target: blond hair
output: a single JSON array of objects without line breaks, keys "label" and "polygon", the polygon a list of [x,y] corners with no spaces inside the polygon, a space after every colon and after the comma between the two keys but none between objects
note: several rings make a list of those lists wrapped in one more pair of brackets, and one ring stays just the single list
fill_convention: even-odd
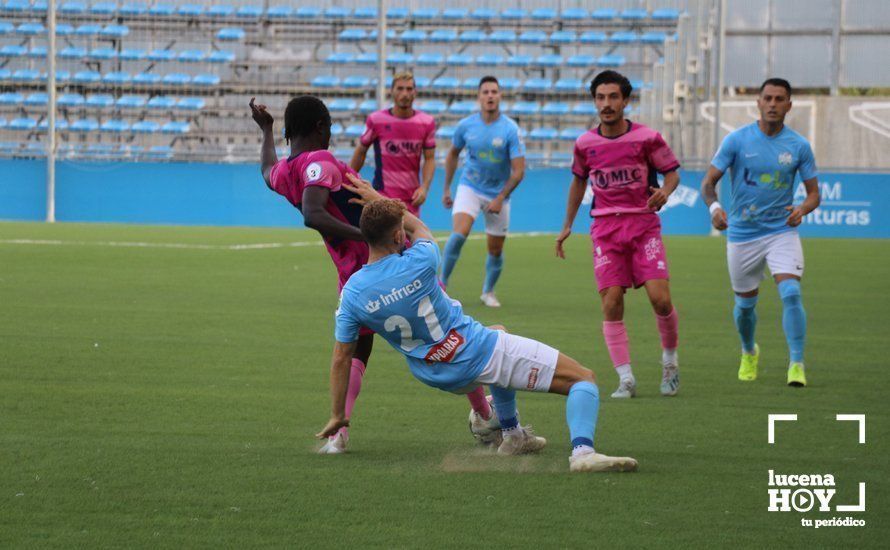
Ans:
[{"label": "blond hair", "polygon": [[410,71],[404,71],[396,73],[393,77],[392,86],[393,88],[396,82],[404,80],[410,80],[414,83],[414,74]]},{"label": "blond hair", "polygon": [[364,206],[360,219],[359,225],[362,235],[371,246],[379,246],[385,244],[394,230],[400,227],[406,207],[400,201],[391,199],[381,199],[369,203]]}]

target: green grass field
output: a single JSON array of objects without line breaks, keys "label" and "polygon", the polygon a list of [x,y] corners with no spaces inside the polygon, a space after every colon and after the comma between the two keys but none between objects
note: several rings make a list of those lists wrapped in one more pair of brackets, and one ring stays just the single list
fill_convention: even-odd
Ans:
[{"label": "green grass field", "polygon": [[[603,452],[635,455],[642,467],[637,474],[570,475],[563,397],[519,394],[521,416],[551,442],[541,455],[506,459],[479,453],[466,428],[467,400],[430,389],[413,380],[401,358],[379,338],[352,421],[351,453],[318,457],[313,435],[328,418],[328,368],[336,294],[335,273],[323,247],[237,248],[231,245],[318,241],[310,231],[3,223],[0,232],[0,547],[491,547],[887,547],[889,473],[887,282],[890,278],[890,242],[808,239],[804,300],[809,319],[807,360],[810,388],[785,387],[786,351],[775,284],[766,280],[758,310],[762,373],[754,384],[737,381],[738,352],[722,239],[667,238],[674,298],[681,317],[681,395],[674,399],[659,397],[660,353],[653,313],[640,291],[628,296],[627,317],[639,394],[632,402],[614,402],[607,397],[618,381],[603,344],[587,238],[574,235],[566,262],[553,258],[551,235],[510,239],[499,294],[505,307],[489,311],[477,303],[483,268],[483,240],[468,242],[449,290],[481,322],[505,324],[511,331],[548,342],[594,369],[604,390],[596,446]],[[768,469],[783,473],[832,473],[838,482],[834,504],[856,504],[859,481],[867,482],[866,513],[767,513]],[[804,528],[800,519],[865,518],[866,527]],[[767,445],[768,413],[798,413],[799,422],[778,425],[776,445]],[[858,445],[856,424],[835,422],[836,413],[866,413],[867,444]]]}]

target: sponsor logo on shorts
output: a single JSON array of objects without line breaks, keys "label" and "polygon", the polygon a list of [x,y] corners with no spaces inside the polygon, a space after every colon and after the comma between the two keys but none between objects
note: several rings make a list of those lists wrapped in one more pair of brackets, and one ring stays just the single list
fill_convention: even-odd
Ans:
[{"label": "sponsor logo on shorts", "polygon": [[666,269],[665,262],[663,261],[658,261],[657,264],[657,269],[661,270],[665,270]]},{"label": "sponsor logo on shorts", "polygon": [[442,362],[450,362],[454,357],[459,349],[465,342],[465,338],[454,329],[451,329],[443,340],[439,343],[432,347],[424,358],[427,363]]},{"label": "sponsor logo on shorts", "polygon": [[530,373],[528,377],[527,389],[534,389],[536,385],[538,378],[539,368],[532,368]]},{"label": "sponsor logo on shorts", "polygon": [[651,261],[656,259],[661,250],[661,244],[660,240],[656,237],[651,237],[645,245],[645,249],[646,257],[647,261]]}]

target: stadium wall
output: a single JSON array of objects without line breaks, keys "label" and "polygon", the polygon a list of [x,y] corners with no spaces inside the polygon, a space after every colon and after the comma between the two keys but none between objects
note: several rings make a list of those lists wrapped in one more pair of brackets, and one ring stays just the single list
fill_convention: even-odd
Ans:
[{"label": "stadium wall", "polygon": [[[58,163],[56,209],[58,221],[149,224],[302,227],[301,214],[283,198],[268,190],[262,181],[256,164],[145,163],[64,162]],[[890,215],[876,207],[890,200],[890,174],[825,173],[820,176],[823,206],[807,218],[801,233],[806,236],[868,238],[890,238]],[[516,232],[557,231],[563,219],[570,174],[566,168],[530,169],[512,201],[511,230]],[[45,160],[6,160],[0,163],[0,219],[41,221],[46,217]],[[702,172],[682,171],[681,185],[662,215],[665,234],[706,235],[710,229],[707,213],[698,191]],[[422,211],[425,221],[435,230],[450,230],[450,217],[439,201],[443,176],[441,169],[437,173],[429,201]],[[590,222],[583,205],[575,223],[575,231],[586,232]],[[797,200],[802,200],[804,192],[798,183]]]}]

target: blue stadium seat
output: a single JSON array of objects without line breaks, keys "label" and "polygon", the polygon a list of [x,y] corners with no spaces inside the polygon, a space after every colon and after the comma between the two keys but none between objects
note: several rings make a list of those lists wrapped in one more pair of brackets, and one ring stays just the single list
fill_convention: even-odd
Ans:
[{"label": "blue stadium seat", "polygon": [[422,42],[427,39],[427,35],[426,31],[421,30],[417,29],[408,29],[401,33],[399,37],[403,42],[407,42],[411,43]]},{"label": "blue stadium seat", "polygon": [[175,14],[175,6],[170,4],[158,3],[151,6],[148,11],[149,15],[160,17],[169,17]]},{"label": "blue stadium seat", "polygon": [[9,0],[4,3],[0,11],[12,13],[20,13],[30,10],[30,3],[26,0]]},{"label": "blue stadium seat", "polygon": [[432,65],[439,65],[443,64],[445,60],[444,55],[437,53],[424,53],[416,56],[416,61],[418,65],[423,65],[427,66]]},{"label": "blue stadium seat", "polygon": [[332,123],[330,131],[332,136],[339,136],[343,134],[345,130],[342,124],[338,123]]},{"label": "blue stadium seat", "polygon": [[436,115],[441,114],[447,110],[448,106],[444,101],[436,100],[427,100],[418,108],[427,113],[432,115]]},{"label": "blue stadium seat", "polygon": [[133,78],[133,83],[141,85],[152,85],[157,84],[161,82],[161,76],[157,74],[153,73],[147,73],[143,72],[141,73],[137,73]]},{"label": "blue stadium seat", "polygon": [[119,54],[119,58],[123,60],[143,60],[147,58],[147,51],[142,49],[134,48],[127,48],[121,50]]},{"label": "blue stadium seat", "polygon": [[260,18],[263,14],[264,10],[261,5],[242,5],[236,10],[235,15],[236,17],[244,19],[256,19]]},{"label": "blue stadium seat", "polygon": [[646,19],[649,15],[647,10],[643,9],[626,9],[621,12],[620,16],[622,20],[638,21]]},{"label": "blue stadium seat", "polygon": [[20,23],[16,29],[17,34],[28,36],[34,36],[38,35],[45,34],[46,31],[44,26],[39,23]]},{"label": "blue stadium seat", "polygon": [[170,97],[166,96],[155,96],[148,101],[147,106],[149,109],[158,110],[164,110],[173,109],[176,104],[176,100]]},{"label": "blue stadium seat", "polygon": [[0,48],[0,56],[5,57],[24,57],[28,53],[28,49],[24,46],[16,44],[8,44]]},{"label": "blue stadium seat", "polygon": [[527,116],[535,115],[539,113],[541,109],[539,104],[536,102],[524,101],[520,101],[513,104],[509,112],[514,115]]},{"label": "blue stadium seat", "polygon": [[430,86],[432,79],[428,77],[416,76],[414,78],[416,88],[424,88]]},{"label": "blue stadium seat", "polygon": [[[386,36],[387,40],[395,40],[397,36],[396,32],[393,28],[388,28],[386,32]],[[378,33],[376,28],[371,30],[368,34],[368,39],[375,41],[377,40]]]},{"label": "blue stadium seat", "polygon": [[[57,117],[55,121],[55,126],[56,130],[66,130],[69,128],[69,124],[66,119]],[[38,125],[38,129],[42,131],[47,131],[49,126],[48,119],[44,118]]]},{"label": "blue stadium seat", "polygon": [[115,119],[107,120],[100,125],[100,131],[110,133],[121,133],[126,132],[130,130],[130,124],[122,120]]},{"label": "blue stadium seat", "polygon": [[457,78],[444,76],[441,76],[433,80],[432,84],[432,88],[438,90],[454,90],[459,88],[461,83]]},{"label": "blue stadium seat", "polygon": [[76,107],[84,106],[85,100],[82,95],[75,93],[66,93],[60,95],[57,100],[57,104],[61,107],[71,108]]},{"label": "blue stadium seat", "polygon": [[56,25],[56,36],[69,36],[74,34],[74,29],[73,25],[61,23]]},{"label": "blue stadium seat", "polygon": [[542,21],[548,21],[556,19],[557,15],[556,10],[549,8],[536,8],[531,13],[531,18],[535,20]]},{"label": "blue stadium seat", "polygon": [[95,132],[99,130],[99,124],[97,120],[93,119],[79,119],[70,124],[69,128],[73,131],[78,132]]},{"label": "blue stadium seat", "polygon": [[566,63],[569,67],[584,68],[594,66],[596,63],[596,57],[590,55],[582,54],[578,54],[569,57]]},{"label": "blue stadium seat", "polygon": [[[99,157],[114,156],[118,150],[114,145],[101,143],[94,143],[87,146],[85,152],[87,155]],[[110,130],[106,130],[100,126],[100,130],[105,131],[112,131]]]},{"label": "blue stadium seat", "polygon": [[411,16],[413,19],[420,20],[431,20],[435,19],[440,16],[440,11],[435,8],[419,8],[412,11]]},{"label": "blue stadium seat", "polygon": [[296,9],[295,14],[297,18],[304,19],[312,19],[320,17],[322,14],[322,10],[319,8],[311,6],[301,6]]},{"label": "blue stadium seat", "polygon": [[0,105],[9,106],[16,106],[21,104],[24,102],[24,98],[23,94],[16,92],[8,92],[0,94]]},{"label": "blue stadium seat", "polygon": [[389,65],[406,65],[412,63],[415,57],[411,54],[403,52],[390,52],[386,57],[386,63]]},{"label": "blue stadium seat", "polygon": [[79,84],[89,84],[99,82],[101,79],[101,74],[96,71],[85,70],[77,72],[73,75],[72,81]]},{"label": "blue stadium seat", "polygon": [[227,28],[223,28],[218,31],[216,35],[217,39],[227,41],[237,41],[242,40],[245,36],[245,32],[242,28],[232,27]]},{"label": "blue stadium seat", "polygon": [[286,5],[277,5],[269,7],[266,13],[269,19],[287,19],[293,15],[293,7]]},{"label": "blue stadium seat", "polygon": [[369,114],[377,110],[377,105],[376,100],[371,99],[365,100],[360,103],[359,108],[360,113],[365,114]]},{"label": "blue stadium seat", "polygon": [[[57,70],[55,77],[57,83],[60,84],[66,83],[71,80],[71,75],[69,71],[65,70]],[[41,73],[39,79],[44,82],[48,80],[48,73]]]},{"label": "blue stadium seat", "polygon": [[554,67],[558,67],[562,65],[564,61],[562,56],[554,54],[547,54],[536,57],[535,64],[542,67],[546,67],[550,68]]},{"label": "blue stadium seat", "polygon": [[348,52],[333,52],[326,57],[325,62],[331,64],[346,64],[351,63],[355,61],[355,54]]},{"label": "blue stadium seat", "polygon": [[572,108],[572,114],[579,116],[593,116],[597,114],[597,110],[593,102],[583,102],[575,104]]},{"label": "blue stadium seat", "polygon": [[207,56],[206,61],[210,63],[228,63],[232,62],[237,58],[234,52],[223,50],[217,50],[212,52]]},{"label": "blue stadium seat", "polygon": [[75,30],[74,34],[77,36],[83,37],[98,36],[102,29],[101,25],[92,24],[83,24],[78,26]]},{"label": "blue stadium seat", "polygon": [[209,17],[216,18],[222,18],[231,17],[234,13],[234,9],[231,5],[221,4],[215,4],[208,7],[206,12]]},{"label": "blue stadium seat", "polygon": [[652,12],[652,19],[660,21],[676,21],[679,17],[680,13],[679,10],[671,8],[660,8],[662,9],[657,9]]},{"label": "blue stadium seat", "polygon": [[107,47],[93,48],[88,54],[91,59],[102,60],[109,60],[114,59],[119,55],[116,49]]},{"label": "blue stadium seat", "polygon": [[514,43],[517,39],[517,33],[513,30],[496,30],[488,36],[488,41],[494,43]]},{"label": "blue stadium seat", "polygon": [[529,55],[513,55],[508,58],[506,64],[511,67],[529,67],[534,59]]},{"label": "blue stadium seat", "polygon": [[1,36],[13,33],[16,27],[11,23],[4,21],[0,21],[0,36]]},{"label": "blue stadium seat", "polygon": [[192,78],[190,75],[183,73],[168,73],[162,77],[161,82],[166,85],[170,85],[181,86],[186,85],[192,82]]},{"label": "blue stadium seat", "polygon": [[339,33],[339,40],[344,42],[353,41],[359,41],[367,39],[368,34],[364,29],[354,28],[345,29]]},{"label": "blue stadium seat", "polygon": [[618,44],[627,44],[636,43],[639,39],[639,35],[634,32],[615,32],[610,35],[609,40],[611,43]]},{"label": "blue stadium seat", "polygon": [[111,108],[114,104],[114,97],[108,94],[92,94],[86,98],[85,106],[92,108],[98,109]]},{"label": "blue stadium seat", "polygon": [[541,111],[543,115],[552,116],[562,116],[570,114],[570,108],[567,103],[559,102],[547,102],[543,107]]},{"label": "blue stadium seat", "polygon": [[471,19],[478,20],[488,20],[496,18],[498,16],[498,12],[496,10],[488,8],[477,8],[472,11],[470,15]]},{"label": "blue stadium seat", "polygon": [[87,11],[87,7],[84,3],[80,2],[73,1],[69,1],[61,4],[58,9],[60,14],[67,15],[84,15]]},{"label": "blue stadium seat", "polygon": [[108,38],[123,38],[129,34],[129,27],[122,25],[106,25],[98,34],[103,37]]},{"label": "blue stadium seat", "polygon": [[466,19],[469,15],[469,10],[465,8],[448,8],[443,10],[442,15],[443,19],[450,20],[459,20]]},{"label": "blue stadium seat", "polygon": [[314,87],[319,88],[335,88],[340,85],[340,79],[335,76],[325,75],[319,75],[312,79],[311,83]]},{"label": "blue stadium seat", "polygon": [[562,44],[560,45],[570,44],[574,43],[577,39],[577,34],[575,31],[567,30],[554,31],[556,32],[551,33],[550,38],[550,42],[553,44]]},{"label": "blue stadium seat", "polygon": [[459,38],[459,42],[466,43],[480,43],[486,40],[487,36],[485,32],[478,30],[465,30],[460,33]]},{"label": "blue stadium seat", "polygon": [[150,158],[157,159],[168,159],[172,158],[173,154],[173,149],[171,146],[161,145],[155,145],[145,150],[147,154]]},{"label": "blue stadium seat", "polygon": [[619,67],[623,65],[625,61],[625,57],[618,55],[611,54],[613,55],[603,55],[598,58],[597,64],[603,67]]},{"label": "blue stadium seat", "polygon": [[466,54],[452,54],[447,56],[446,60],[446,64],[450,66],[467,66],[473,64],[473,56]]},{"label": "blue stadium seat", "polygon": [[357,106],[356,100],[348,98],[335,98],[327,103],[328,108],[332,112],[350,112],[355,110]]},{"label": "blue stadium seat", "polygon": [[147,101],[144,96],[134,95],[124,95],[116,100],[115,104],[117,108],[132,109],[140,109],[146,106]]},{"label": "blue stadium seat", "polygon": [[48,101],[48,97],[47,93],[43,92],[36,92],[28,95],[24,100],[24,105],[29,106],[42,106],[47,105]]},{"label": "blue stadium seat", "polygon": [[499,87],[503,90],[511,91],[519,89],[521,85],[520,79],[509,77],[499,79]]},{"label": "blue stadium seat", "polygon": [[527,91],[541,91],[543,92],[552,90],[553,84],[549,79],[539,78],[531,78],[526,80],[522,88]]},{"label": "blue stadium seat", "polygon": [[477,102],[473,101],[456,101],[449,106],[448,111],[451,114],[463,116],[471,114],[477,110],[478,106]]},{"label": "blue stadium seat", "polygon": [[549,127],[540,127],[532,130],[529,134],[529,139],[533,141],[550,141],[558,139],[558,132],[555,128]]},{"label": "blue stadium seat", "polygon": [[41,59],[47,57],[47,46],[38,45],[33,47],[29,50],[27,50],[26,55],[27,57],[35,59]]},{"label": "blue stadium seat", "polygon": [[346,127],[344,131],[345,137],[352,138],[357,138],[361,136],[364,132],[366,126],[359,124],[354,124]]},{"label": "blue stadium seat", "polygon": [[505,61],[503,56],[495,54],[484,54],[476,57],[476,65],[481,66],[498,66],[502,65]]},{"label": "blue stadium seat", "polygon": [[217,75],[211,74],[197,74],[192,79],[192,83],[197,86],[201,86],[206,87],[219,85],[222,79]]},{"label": "blue stadium seat", "polygon": [[457,40],[457,34],[455,30],[451,29],[437,29],[430,33],[429,37],[429,41],[435,43],[448,43],[453,42]]},{"label": "blue stadium seat", "polygon": [[571,21],[578,21],[587,19],[590,15],[586,9],[580,8],[568,8],[563,10],[560,15],[561,19]]},{"label": "blue stadium seat", "polygon": [[516,21],[524,19],[529,16],[527,10],[520,8],[507,8],[502,11],[500,15],[501,19],[512,21]]},{"label": "blue stadium seat", "polygon": [[436,129],[435,136],[436,138],[445,139],[450,139],[454,136],[455,128],[454,126],[441,126]]},{"label": "blue stadium seat", "polygon": [[409,16],[410,12],[409,8],[399,7],[392,7],[387,10],[386,15],[387,19],[400,20],[405,19]]},{"label": "blue stadium seat", "polygon": [[203,5],[195,4],[183,4],[179,5],[177,11],[178,15],[185,17],[198,17],[204,14],[205,9]]},{"label": "blue stadium seat", "polygon": [[479,77],[467,77],[462,80],[461,84],[461,88],[467,90],[477,90],[479,82]]},{"label": "blue stadium seat", "polygon": [[171,134],[187,134],[190,130],[190,124],[186,122],[172,121],[162,124],[161,131],[162,133]]},{"label": "blue stadium seat", "polygon": [[40,76],[40,72],[34,69],[18,69],[11,73],[10,80],[17,82],[31,82],[39,80]]},{"label": "blue stadium seat", "polygon": [[122,5],[119,11],[120,15],[131,16],[140,16],[144,15],[148,12],[148,8],[146,3],[142,2],[130,2]]},{"label": "blue stadium seat", "polygon": [[519,42],[529,44],[539,44],[543,43],[548,39],[548,35],[544,31],[538,30],[529,30],[522,32],[519,36]]},{"label": "blue stadium seat", "polygon": [[147,134],[151,134],[160,132],[160,125],[158,122],[146,120],[142,120],[132,124],[131,129],[132,133]]},{"label": "blue stadium seat", "polygon": [[648,44],[661,44],[665,41],[667,37],[665,32],[646,32],[640,36],[640,42]]},{"label": "blue stadium seat", "polygon": [[579,37],[579,42],[583,44],[601,44],[606,42],[607,38],[605,34],[599,31],[586,31]]},{"label": "blue stadium seat", "polygon": [[554,85],[555,90],[559,92],[580,92],[585,90],[585,84],[580,79],[566,78],[560,78]]},{"label": "blue stadium seat", "polygon": [[619,16],[617,10],[610,8],[602,8],[594,10],[591,14],[591,18],[595,20],[604,21],[609,21],[614,19]]},{"label": "blue stadium seat", "polygon": [[359,19],[376,19],[378,12],[377,8],[368,6],[369,7],[356,7],[352,17]]},{"label": "blue stadium seat", "polygon": [[570,128],[565,128],[559,132],[559,139],[565,141],[569,141],[573,142],[577,140],[580,136],[586,133],[587,129],[580,127],[568,127]]},{"label": "blue stadium seat", "polygon": [[352,10],[349,8],[336,6],[332,6],[324,9],[324,17],[331,19],[342,19],[347,17],[351,14]]},{"label": "blue stadium seat", "polygon": [[357,55],[354,61],[359,64],[372,65],[377,65],[377,56],[376,52],[365,52]]},{"label": "blue stadium seat", "polygon": [[179,99],[176,103],[176,108],[180,110],[194,111],[198,111],[202,109],[206,106],[206,102],[203,98],[197,97],[185,97]]},{"label": "blue stadium seat", "polygon": [[171,61],[175,58],[176,54],[172,50],[164,49],[154,49],[149,52],[147,56],[149,60],[157,62],[162,62]]},{"label": "blue stadium seat", "polygon": [[17,118],[10,120],[7,126],[10,130],[23,131],[29,131],[35,129],[37,126],[37,120],[30,118]]},{"label": "blue stadium seat", "polygon": [[343,88],[366,88],[370,86],[371,82],[369,78],[364,76],[356,75],[350,75],[343,79],[342,84]]}]

